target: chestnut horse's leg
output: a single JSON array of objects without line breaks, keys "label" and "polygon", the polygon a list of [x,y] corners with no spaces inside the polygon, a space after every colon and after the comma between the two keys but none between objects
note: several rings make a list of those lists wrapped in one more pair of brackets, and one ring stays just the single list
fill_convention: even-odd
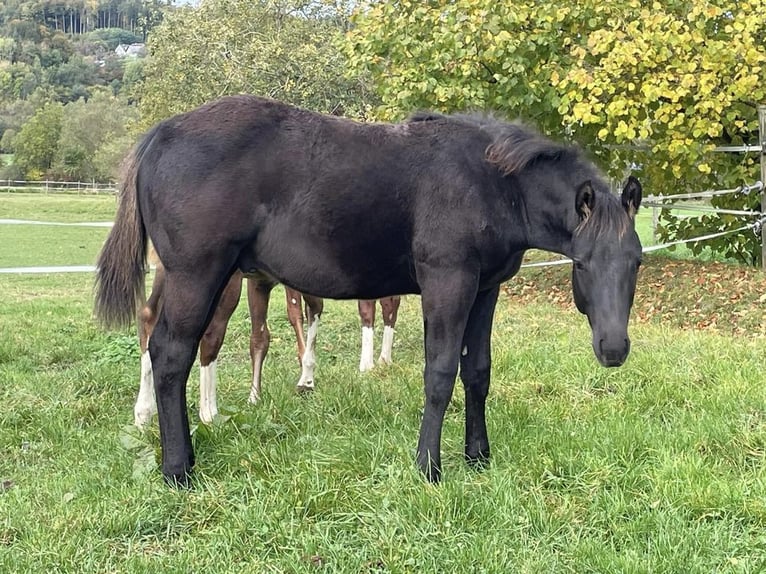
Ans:
[{"label": "chestnut horse's leg", "polygon": [[302,297],[301,293],[285,286],[286,306],[289,321],[294,330],[297,344],[297,355],[299,364],[302,364],[302,360],[306,347],[303,326],[304,328],[304,318],[302,306]]},{"label": "chestnut horse's leg", "polygon": [[164,269],[158,262],[156,269],[150,296],[138,313],[138,330],[141,353],[141,370],[139,392],[134,408],[134,425],[141,428],[146,426],[157,411],[153,382],[152,365],[148,350],[148,342],[155,325],[162,306],[165,275]]},{"label": "chestnut horse's leg", "polygon": [[444,416],[452,395],[460,359],[461,345],[471,309],[477,296],[478,282],[478,272],[472,273],[466,268],[423,267],[418,273],[418,280],[422,290],[421,300],[423,313],[425,344],[425,401],[417,450],[417,464],[430,482],[439,482],[441,474],[441,461],[440,445]]},{"label": "chestnut horse's leg", "polygon": [[213,316],[200,342],[199,348],[200,366],[200,395],[199,414],[200,420],[206,423],[210,423],[218,412],[216,395],[217,375],[217,358],[224,339],[228,323],[239,302],[241,292],[242,276],[241,272],[237,271],[232,276],[222,294]]},{"label": "chestnut horse's leg", "polygon": [[362,344],[359,367],[360,372],[365,372],[371,370],[374,366],[373,352],[374,342],[375,300],[358,300],[358,309],[362,326]]},{"label": "chestnut horse's leg", "polygon": [[490,346],[492,322],[499,291],[499,286],[487,291],[478,293],[471,310],[463,337],[460,362],[460,375],[465,391],[465,457],[469,464],[478,465],[489,461],[490,449],[485,418],[485,405],[490,383],[491,350]]},{"label": "chestnut horse's leg", "polygon": [[187,485],[194,458],[190,435],[186,396],[186,384],[199,342],[214,312],[220,296],[228,282],[234,260],[212,260],[208,259],[204,264],[190,261],[184,268],[191,271],[165,269],[165,299],[154,330],[149,340],[149,349],[152,360],[163,459],[162,470],[167,481],[172,484]]},{"label": "chestnut horse's leg", "polygon": [[308,324],[308,332],[304,352],[301,358],[302,373],[297,385],[297,390],[300,391],[314,390],[314,370],[316,362],[315,355],[316,340],[320,317],[323,310],[323,300],[320,298],[304,294],[303,297],[305,304],[305,314]]},{"label": "chestnut horse's leg", "polygon": [[252,368],[252,380],[249,398],[251,404],[257,403],[261,395],[261,381],[263,364],[269,349],[270,339],[270,333],[267,322],[267,315],[270,296],[274,283],[261,278],[250,277],[247,283],[248,302],[249,306],[251,322],[250,352]]},{"label": "chestnut horse's leg", "polygon": [[401,296],[394,296],[379,299],[383,315],[384,327],[383,337],[381,351],[379,359],[379,363],[392,364],[392,352],[394,336],[394,330],[398,315],[398,311],[401,301]]}]

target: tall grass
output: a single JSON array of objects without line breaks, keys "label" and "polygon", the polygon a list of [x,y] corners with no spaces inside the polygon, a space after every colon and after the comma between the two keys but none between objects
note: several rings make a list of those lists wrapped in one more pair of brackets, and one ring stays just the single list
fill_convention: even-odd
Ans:
[{"label": "tall grass", "polygon": [[244,304],[234,315],[220,361],[220,397],[224,415],[211,426],[197,424],[196,369],[190,379],[189,396],[197,463],[193,489],[184,492],[167,488],[155,466],[160,448],[156,424],[143,434],[130,429],[138,375],[138,352],[134,332],[104,333],[91,321],[92,277],[85,275],[0,276],[0,543],[0,572],[653,572],[760,572],[766,567],[766,400],[763,341],[645,323],[632,326],[633,352],[624,368],[609,370],[599,367],[590,348],[588,322],[574,311],[504,296],[499,302],[493,334],[494,364],[487,418],[494,456],[490,468],[476,473],[462,463],[463,399],[459,381],[446,419],[443,441],[444,482],[435,488],[421,480],[413,461],[422,402],[422,332],[418,297],[405,298],[398,325],[393,366],[358,374],[359,322],[352,302],[327,302],[320,332],[316,393],[302,397],[293,392],[299,372],[282,298],[275,293],[269,320],[273,335],[262,403],[249,407],[248,320]]}]

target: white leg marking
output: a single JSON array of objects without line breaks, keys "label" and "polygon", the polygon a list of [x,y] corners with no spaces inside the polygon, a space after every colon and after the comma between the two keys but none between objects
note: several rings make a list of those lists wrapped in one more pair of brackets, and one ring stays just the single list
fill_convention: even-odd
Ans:
[{"label": "white leg marking", "polygon": [[464,346],[463,350],[462,348],[462,353],[461,353],[464,357],[468,355],[468,347],[466,346]]},{"label": "white leg marking", "polygon": [[394,337],[394,328],[390,326],[385,326],[384,328],[381,352],[379,359],[379,363],[392,364],[392,352]]},{"label": "white leg marking", "polygon": [[297,385],[299,389],[306,390],[314,389],[314,370],[316,362],[315,357],[315,346],[319,321],[319,316],[317,316],[308,329],[305,352],[302,358],[302,373]]},{"label": "white leg marking", "polygon": [[249,404],[257,404],[261,397],[261,373],[264,360],[264,354],[262,350],[258,350],[254,355],[253,362],[253,377],[249,397]]},{"label": "white leg marking", "polygon": [[148,350],[141,355],[141,374],[139,392],[134,408],[134,423],[136,427],[143,428],[148,425],[152,417],[157,411],[153,381],[153,376],[151,360]]},{"label": "white leg marking", "polygon": [[360,372],[365,372],[371,370],[374,366],[373,350],[374,342],[374,331],[372,327],[362,327],[362,345],[360,362],[359,367]]},{"label": "white leg marking", "polygon": [[216,393],[217,377],[216,361],[212,361],[207,367],[200,367],[200,405],[199,412],[200,420],[205,423],[211,423],[215,415],[218,413]]}]

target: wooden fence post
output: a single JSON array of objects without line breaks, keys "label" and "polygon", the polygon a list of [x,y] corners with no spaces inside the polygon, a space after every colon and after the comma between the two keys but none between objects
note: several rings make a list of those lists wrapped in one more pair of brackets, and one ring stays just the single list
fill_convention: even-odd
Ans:
[{"label": "wooden fence post", "polygon": [[[766,105],[758,105],[759,137],[761,149],[760,154],[760,179],[762,183],[761,194],[761,215],[766,214]],[[762,269],[766,271],[766,225],[761,225],[761,232],[762,254]]]}]

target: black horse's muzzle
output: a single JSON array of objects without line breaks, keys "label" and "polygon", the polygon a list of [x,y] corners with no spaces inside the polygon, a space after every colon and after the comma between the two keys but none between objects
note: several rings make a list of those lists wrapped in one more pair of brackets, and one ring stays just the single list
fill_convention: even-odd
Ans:
[{"label": "black horse's muzzle", "polygon": [[603,338],[594,334],[593,343],[594,353],[601,364],[606,367],[620,367],[626,360],[630,351],[630,339],[626,336],[623,338],[611,337]]}]

